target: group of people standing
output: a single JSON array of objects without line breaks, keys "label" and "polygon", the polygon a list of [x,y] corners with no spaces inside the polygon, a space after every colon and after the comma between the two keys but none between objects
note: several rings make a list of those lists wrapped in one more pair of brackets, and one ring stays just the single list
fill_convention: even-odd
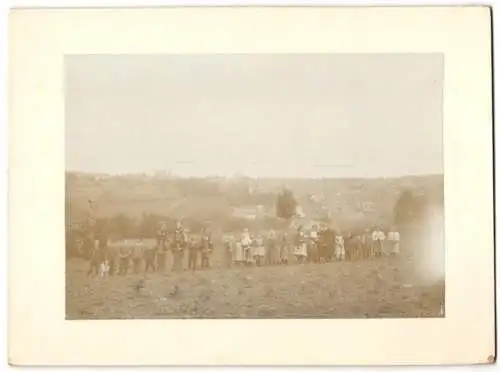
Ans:
[{"label": "group of people standing", "polygon": [[[300,226],[295,230],[277,232],[273,230],[252,234],[247,228],[237,236],[231,235],[223,239],[225,267],[235,266],[259,266],[298,263],[319,263],[369,258],[399,254],[400,236],[395,227],[386,232],[381,226],[356,234],[350,232],[342,233],[327,227],[314,225],[310,230]],[[214,251],[214,245],[210,231],[206,229],[199,234],[189,234],[184,228],[181,223],[177,222],[175,231],[168,231],[166,224],[161,224],[156,234],[156,244],[146,244],[142,237],[131,242],[121,242],[117,244],[110,244],[105,236],[96,237],[91,254],[89,273],[126,275],[131,267],[135,273],[146,272],[167,272],[168,254],[172,257],[171,271],[179,272],[184,270],[184,259],[187,255],[187,269],[194,271],[198,268],[205,269],[209,268],[212,255]]]},{"label": "group of people standing", "polygon": [[88,274],[102,275],[103,271],[110,275],[126,275],[131,267],[135,274],[142,272],[166,272],[169,252],[172,257],[172,266],[170,270],[174,272],[184,271],[184,258],[187,252],[188,268],[194,271],[199,265],[202,269],[210,267],[210,260],[213,249],[213,245],[210,232],[205,229],[200,236],[189,235],[180,222],[177,222],[175,232],[169,233],[165,224],[161,224],[156,235],[156,245],[146,244],[143,237],[130,241],[121,242],[117,244],[109,243],[105,236],[96,237],[90,255],[90,266]]},{"label": "group of people standing", "polygon": [[358,259],[398,254],[400,243],[400,234],[394,227],[386,233],[382,227],[375,227],[371,230],[366,230],[360,234],[355,234],[350,232],[344,233],[322,226],[315,226],[308,230],[300,226],[293,232],[283,232],[279,234],[272,230],[266,233],[251,234],[246,228],[242,233],[240,237],[230,236],[225,239],[226,255],[226,261],[228,265],[254,265],[258,266],[278,264],[287,264],[294,260],[299,264],[308,262],[317,263]]},{"label": "group of people standing", "polygon": [[204,229],[200,236],[189,235],[185,230],[180,222],[177,222],[176,229],[169,240],[167,228],[165,224],[162,223],[157,233],[157,245],[151,251],[151,261],[156,271],[164,272],[166,270],[167,254],[170,247],[173,258],[173,262],[172,271],[183,271],[183,262],[185,254],[187,253],[188,269],[195,271],[200,259],[200,267],[203,269],[210,267],[210,260],[214,246],[211,234],[208,229]]}]

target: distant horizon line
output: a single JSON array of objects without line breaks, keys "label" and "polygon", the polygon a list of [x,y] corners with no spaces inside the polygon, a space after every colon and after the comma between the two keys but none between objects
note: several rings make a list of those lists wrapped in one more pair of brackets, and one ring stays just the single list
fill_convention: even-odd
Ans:
[{"label": "distant horizon line", "polygon": [[[322,176],[252,176],[243,174],[223,175],[214,174],[210,175],[185,176],[176,174],[172,172],[159,170],[157,171],[135,172],[122,172],[118,173],[104,172],[95,172],[75,170],[66,169],[65,173],[86,175],[91,176],[105,176],[112,177],[135,176],[141,177],[143,176],[155,178],[188,179],[206,179],[223,178],[236,179],[241,178],[271,180],[303,180],[308,179],[315,180],[338,179],[396,179],[420,177],[429,177],[444,176],[444,172],[440,173],[418,173],[395,176]],[[165,174],[160,173],[165,172]]]}]

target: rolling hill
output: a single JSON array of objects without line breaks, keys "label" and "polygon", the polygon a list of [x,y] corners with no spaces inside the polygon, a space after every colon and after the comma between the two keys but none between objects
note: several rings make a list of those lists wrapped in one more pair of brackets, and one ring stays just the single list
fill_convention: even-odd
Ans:
[{"label": "rolling hill", "polygon": [[[145,214],[150,214],[203,221],[226,221],[237,217],[233,214],[236,208],[242,208],[250,206],[262,206],[267,212],[268,218],[274,207],[277,193],[285,186],[291,189],[306,216],[316,218],[328,218],[338,225],[344,225],[380,223],[391,223],[393,208],[399,196],[405,190],[409,190],[416,194],[425,195],[430,199],[441,203],[443,199],[443,175],[438,175],[369,179],[252,179],[243,177],[237,178],[181,178],[152,176],[140,174],[115,176],[67,172],[66,177],[66,208],[68,223],[88,218],[92,213],[100,218],[111,218],[118,215],[122,215],[132,219],[139,219]],[[94,212],[88,207],[90,199],[97,207]]]}]

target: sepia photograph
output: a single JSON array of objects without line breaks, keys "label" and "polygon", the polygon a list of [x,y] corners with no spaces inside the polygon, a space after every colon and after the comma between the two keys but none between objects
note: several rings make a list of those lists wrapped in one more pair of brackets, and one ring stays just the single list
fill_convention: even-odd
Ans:
[{"label": "sepia photograph", "polygon": [[495,306],[491,9],[483,6],[439,7],[209,7],[165,7],[161,8],[16,10],[10,14],[9,101],[9,363],[18,366],[354,366],[492,364],[496,361]]},{"label": "sepia photograph", "polygon": [[67,55],[64,60],[66,223],[66,319],[299,318],[436,318],[445,317],[444,179],[443,162],[443,93],[444,59],[443,54],[410,53],[404,54],[249,54]]}]

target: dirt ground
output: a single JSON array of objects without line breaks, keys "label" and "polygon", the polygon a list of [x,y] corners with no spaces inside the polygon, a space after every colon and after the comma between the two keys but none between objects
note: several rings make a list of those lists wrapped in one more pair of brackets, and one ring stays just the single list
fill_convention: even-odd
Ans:
[{"label": "dirt ground", "polygon": [[444,300],[444,282],[423,285],[419,283],[410,263],[401,258],[387,257],[360,261],[281,266],[224,268],[219,261],[214,262],[214,267],[204,271],[158,274],[132,274],[100,278],[87,276],[88,263],[82,260],[72,259],[67,262],[66,283],[66,319],[130,319],[173,318],[358,318],[437,317],[444,315],[441,311]]}]

